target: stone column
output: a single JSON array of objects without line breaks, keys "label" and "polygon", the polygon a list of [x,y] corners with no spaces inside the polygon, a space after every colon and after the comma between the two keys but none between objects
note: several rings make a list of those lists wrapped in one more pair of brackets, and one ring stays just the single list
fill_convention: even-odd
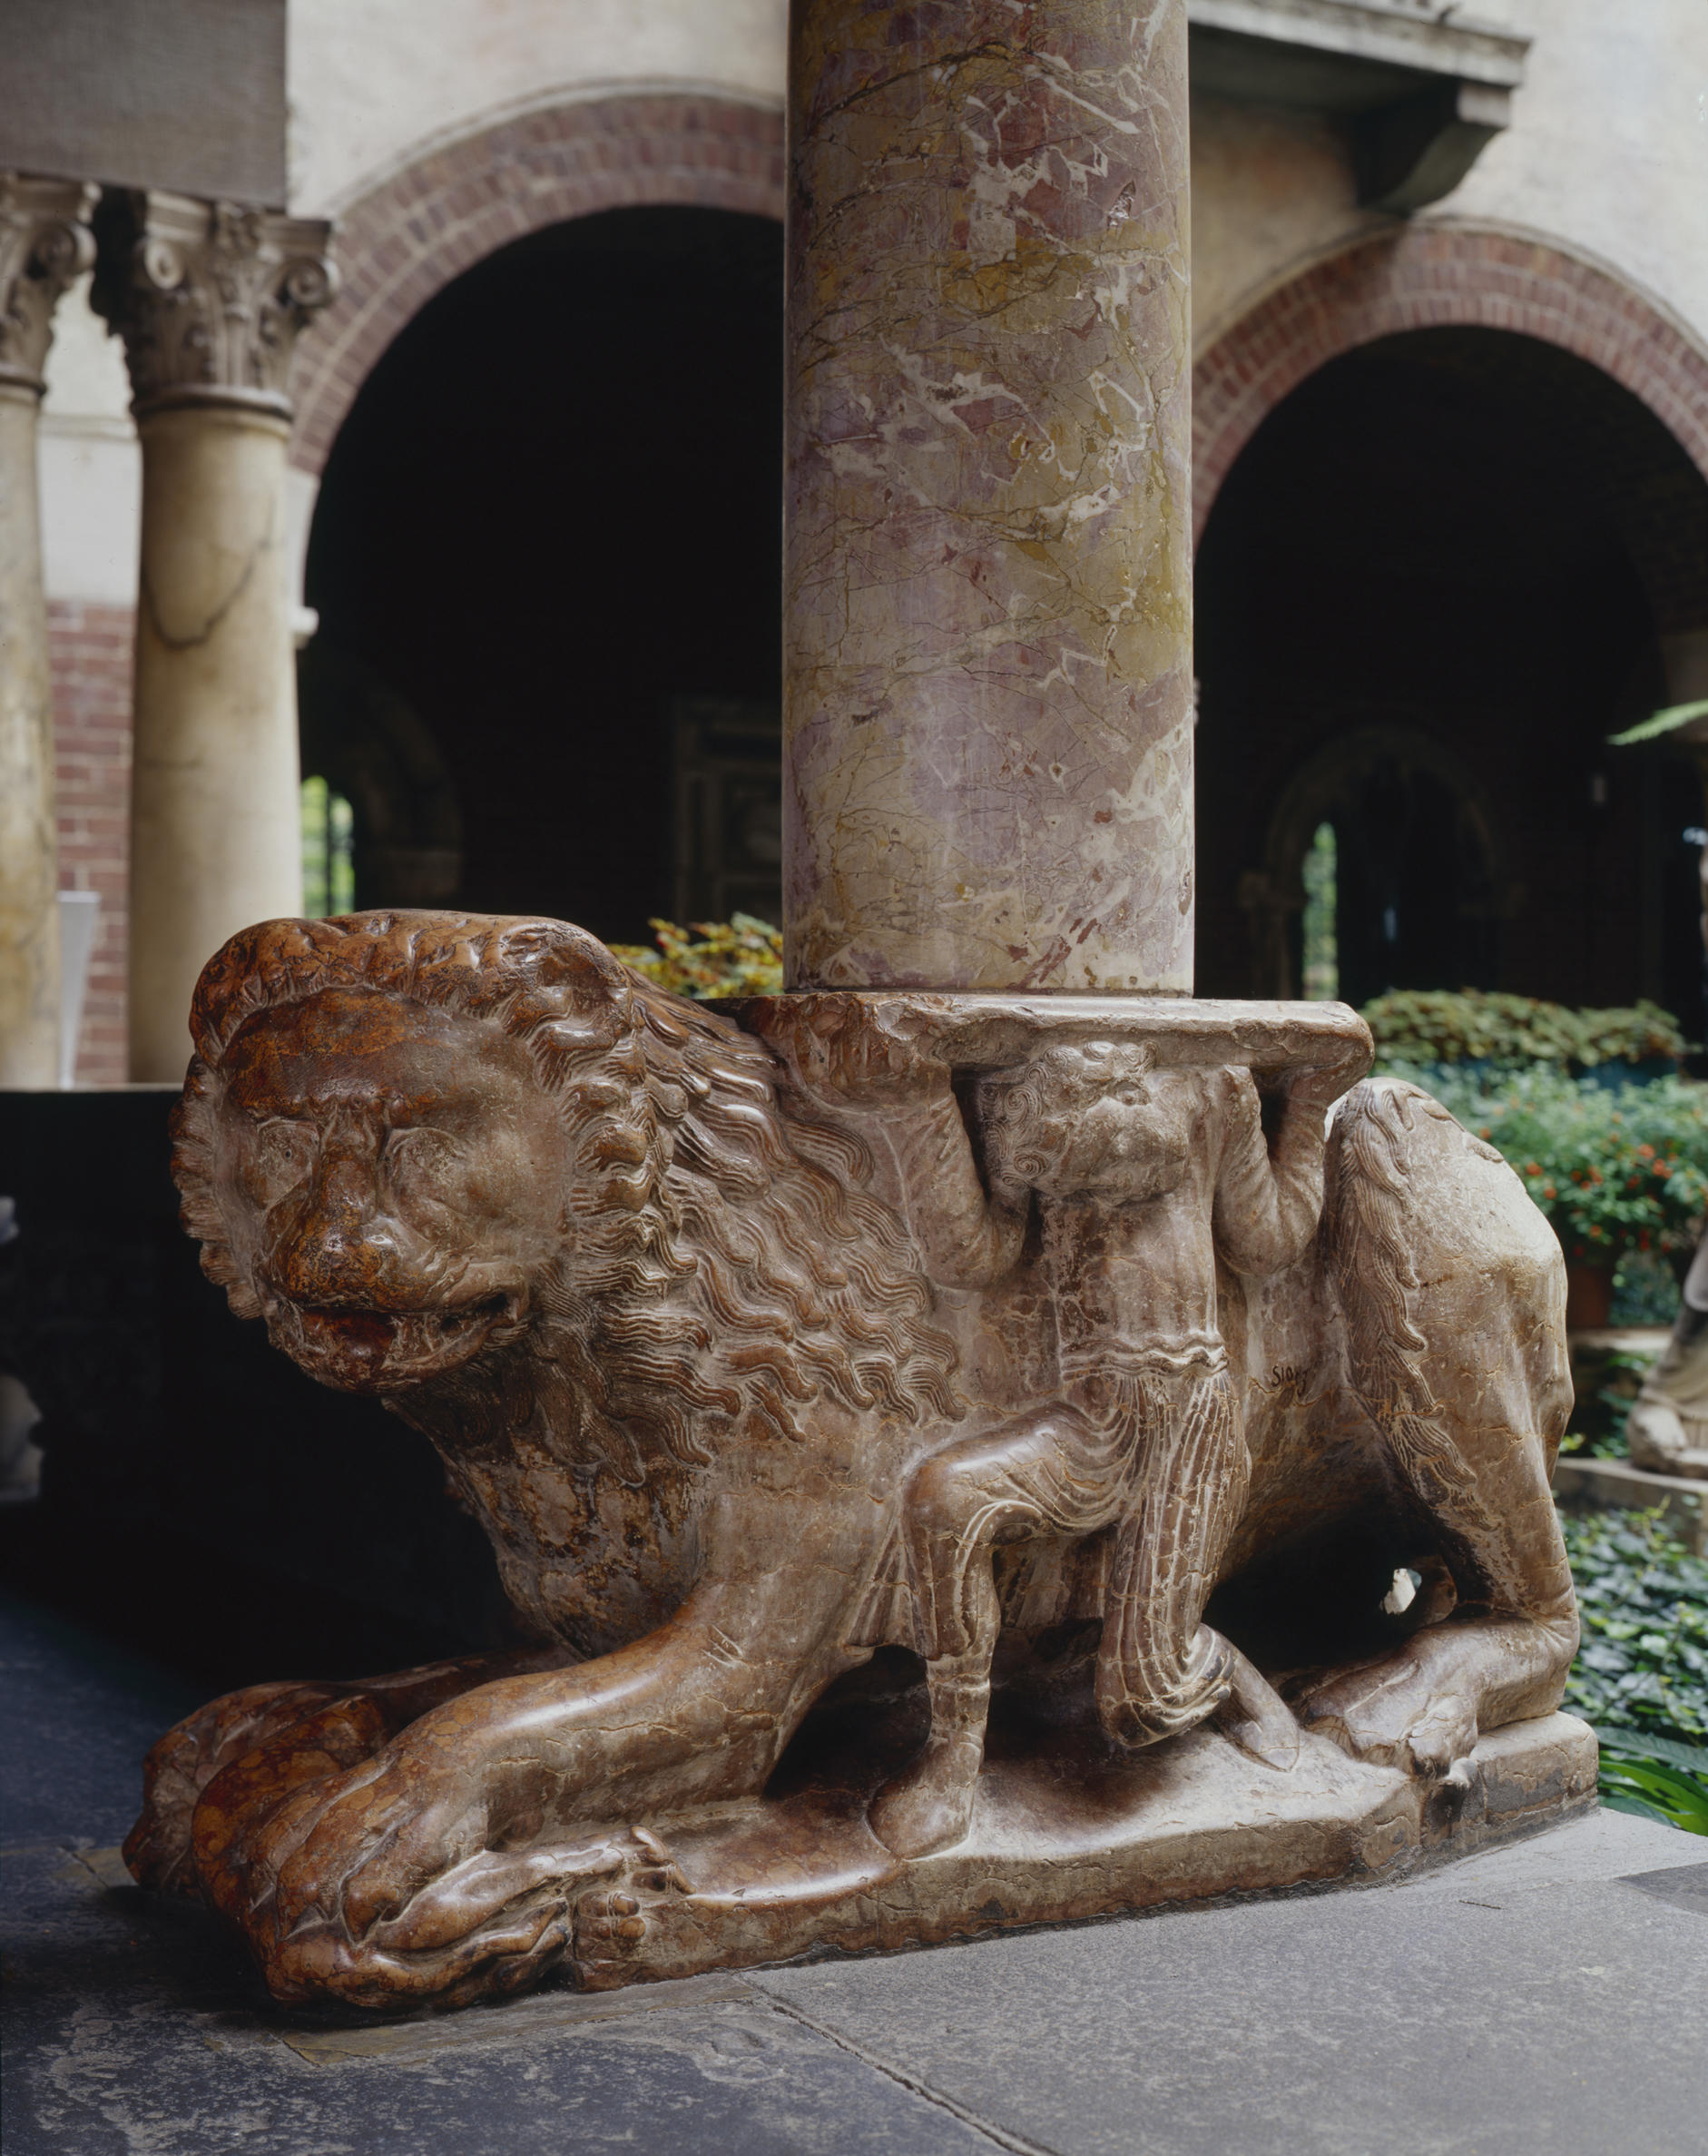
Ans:
[{"label": "stone column", "polygon": [[284,388],[297,334],[335,290],[327,224],[155,193],[125,197],[97,284],[96,302],[125,340],[143,462],[142,559],[137,635],[130,931],[130,1018],[133,1078],[178,1078],[187,1059],[186,1016],[199,970],[231,932],[258,920],[300,911],[299,780],[284,486],[290,412]]},{"label": "stone column", "polygon": [[97,190],[83,183],[0,174],[0,1088],[52,1088],[58,1067],[59,965],[54,738],[37,477],[37,424],[54,308],[64,290],[94,259],[88,221]]},{"label": "stone column", "polygon": [[1186,32],[1184,0],[794,0],[790,38],[785,645],[785,912],[790,985],[1140,992],[1190,990],[1193,925]]}]

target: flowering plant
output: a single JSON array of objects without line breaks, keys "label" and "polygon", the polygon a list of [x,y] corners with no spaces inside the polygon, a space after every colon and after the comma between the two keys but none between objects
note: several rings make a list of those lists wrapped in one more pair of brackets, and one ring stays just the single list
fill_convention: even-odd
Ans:
[{"label": "flowering plant", "polygon": [[701,999],[780,992],[782,987],[782,931],[756,918],[737,911],[729,922],[694,922],[684,927],[663,919],[650,920],[659,949],[613,943],[613,954],[658,985],[677,993]]}]

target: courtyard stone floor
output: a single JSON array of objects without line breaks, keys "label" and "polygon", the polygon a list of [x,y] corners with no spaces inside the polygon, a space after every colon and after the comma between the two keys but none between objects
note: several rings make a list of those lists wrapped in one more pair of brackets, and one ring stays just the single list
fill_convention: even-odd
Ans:
[{"label": "courtyard stone floor", "polygon": [[25,1602],[0,1601],[0,1836],[5,1921],[4,2145],[9,2156],[504,2156],[607,2148],[664,2156],[952,2156],[991,2149],[1076,2156],[1579,2156],[1638,2148],[1644,2156],[1700,2156],[1708,2144],[1708,1842],[1612,1812],[1389,1885],[1124,1920],[885,1957],[846,1959],[589,1998],[557,1990],[498,2008],[364,2029],[310,2027],[269,2008],[231,1945],[197,1911],[162,1907],[128,1884],[115,1854],[136,1803],[141,1753],[201,1692]]}]

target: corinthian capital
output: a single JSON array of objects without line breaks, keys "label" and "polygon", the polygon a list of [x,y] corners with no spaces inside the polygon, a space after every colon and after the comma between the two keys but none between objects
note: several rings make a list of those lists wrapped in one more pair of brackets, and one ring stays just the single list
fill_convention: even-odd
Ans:
[{"label": "corinthian capital", "polygon": [[235,404],[290,415],[286,386],[297,336],[337,290],[336,271],[329,256],[330,223],[155,192],[115,197],[103,215],[102,269],[95,281],[94,303],[124,341],[137,412],[183,403]]},{"label": "corinthian capital", "polygon": [[93,184],[0,172],[0,387],[21,388],[41,393],[45,356],[51,340],[53,310],[66,287],[94,261],[94,242],[88,222],[98,191]]}]

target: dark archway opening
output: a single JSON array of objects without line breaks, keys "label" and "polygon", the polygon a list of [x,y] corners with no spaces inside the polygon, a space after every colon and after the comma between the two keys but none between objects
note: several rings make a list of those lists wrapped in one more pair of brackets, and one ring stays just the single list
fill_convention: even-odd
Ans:
[{"label": "dark archway opening", "polygon": [[1708,619],[1708,486],[1647,408],[1586,361],[1526,336],[1468,327],[1409,332],[1362,347],[1321,368],[1269,416],[1231,473],[1212,511],[1197,563],[1199,992],[1209,995],[1301,993],[1306,856],[1325,820],[1335,831],[1342,994],[1356,1001],[1390,987],[1501,988],[1576,1004],[1623,1002],[1648,994],[1700,1025],[1694,858],[1682,834],[1702,821],[1700,783],[1678,749],[1611,750],[1606,737],[1667,700],[1661,637]]},{"label": "dark archway opening", "polygon": [[[552,228],[498,252],[447,288],[402,332],[364,386],[329,459],[312,530],[305,592],[321,624],[300,667],[305,771],[321,773],[355,805],[357,903],[434,903],[571,918],[609,939],[645,940],[647,916],[720,900],[761,911],[776,878],[775,811],[755,816],[741,773],[757,768],[767,802],[775,803],[780,642],[781,228],[771,220],[704,208],[650,207],[612,211]],[[694,827],[709,788],[731,828]]]}]

